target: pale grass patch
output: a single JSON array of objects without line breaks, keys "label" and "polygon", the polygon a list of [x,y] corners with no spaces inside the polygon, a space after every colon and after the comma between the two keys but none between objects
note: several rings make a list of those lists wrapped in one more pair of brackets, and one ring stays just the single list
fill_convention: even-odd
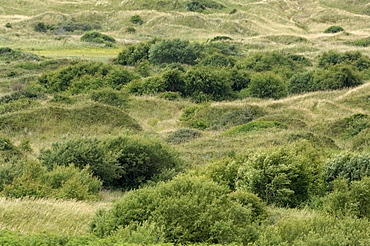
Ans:
[{"label": "pale grass patch", "polygon": [[22,233],[36,233],[59,234],[78,235],[87,234],[88,224],[94,216],[96,211],[104,208],[108,209],[111,207],[111,203],[105,202],[93,202],[66,200],[48,199],[34,199],[30,198],[18,199],[13,199],[1,197],[0,200],[0,217],[2,218],[0,222],[0,228],[18,231]]}]

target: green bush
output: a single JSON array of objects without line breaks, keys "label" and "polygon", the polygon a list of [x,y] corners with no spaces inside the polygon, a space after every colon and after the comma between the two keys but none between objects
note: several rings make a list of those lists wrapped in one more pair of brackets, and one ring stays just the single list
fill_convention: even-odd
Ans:
[{"label": "green bush", "polygon": [[249,69],[257,72],[268,71],[272,71],[279,68],[286,68],[293,71],[297,69],[296,63],[287,55],[283,54],[279,52],[274,51],[272,52],[258,52],[252,53],[238,63],[237,66],[240,69]]},{"label": "green bush", "polygon": [[298,73],[292,76],[289,80],[287,86],[289,93],[302,93],[309,92],[314,90],[313,79],[314,72],[312,71],[307,71],[309,72]]},{"label": "green bush", "polygon": [[330,126],[330,133],[341,137],[347,139],[354,136],[358,135],[361,131],[368,129],[370,126],[370,118],[368,115],[359,113],[360,114],[355,114],[350,116],[343,119],[338,120],[331,125]]},{"label": "green bush", "polygon": [[136,188],[150,181],[164,180],[170,178],[177,173],[183,168],[182,163],[173,150],[153,139],[149,139],[129,137],[117,137],[100,140],[98,139],[75,139],[59,143],[52,144],[51,149],[42,149],[38,158],[51,170],[56,166],[66,166],[72,163],[78,168],[83,169],[89,166],[89,170],[103,181],[104,186],[124,190]]},{"label": "green bush", "polygon": [[237,61],[233,58],[227,57],[223,55],[219,54],[214,54],[212,55],[211,55],[202,59],[199,63],[200,64],[205,66],[222,67],[232,67],[235,65],[235,61]]},{"label": "green bush", "polygon": [[317,153],[313,152],[305,145],[299,148],[297,146],[291,147],[282,147],[275,150],[270,150],[253,153],[241,159],[242,163],[238,170],[236,185],[236,190],[243,190],[257,194],[261,198],[267,203],[285,207],[285,206],[292,207],[298,206],[309,199],[311,195],[322,190],[321,184],[320,161],[319,163]]},{"label": "green bush", "polygon": [[126,33],[135,33],[136,31],[136,29],[132,27],[127,27],[125,30]]},{"label": "green bush", "polygon": [[22,156],[22,152],[15,146],[13,144],[9,139],[4,137],[0,137],[0,163],[1,161],[5,162],[9,161],[14,158],[16,158]]},{"label": "green bush", "polygon": [[36,23],[33,28],[35,30],[33,31],[40,32],[45,32],[50,31],[55,29],[55,27],[41,22],[37,23]]},{"label": "green bush", "polygon": [[250,96],[254,97],[263,98],[270,98],[279,99],[284,97],[287,96],[287,87],[284,82],[282,78],[278,75],[272,72],[267,72],[263,73],[257,73],[252,75],[250,81],[248,89],[250,94]]},{"label": "green bush", "polygon": [[58,95],[58,94],[54,96],[50,101],[51,102],[60,103],[67,104],[71,104],[76,103],[74,102],[76,101],[71,98],[67,96],[62,95]]},{"label": "green bush", "polygon": [[343,52],[343,53],[332,50],[331,51],[325,52],[321,54],[316,58],[318,67],[324,68],[331,67],[331,66],[344,63],[345,64],[351,64],[355,62],[359,59],[363,57],[363,55],[358,51],[351,51]]},{"label": "green bush", "polygon": [[325,70],[316,70],[313,76],[312,87],[314,91],[325,90],[333,90],[357,86],[362,84],[362,80],[359,74],[353,71],[349,66],[340,64],[333,66],[329,67],[329,69]]},{"label": "green bush", "polygon": [[253,121],[246,124],[236,126],[224,132],[222,135],[234,136],[247,133],[247,132],[271,128],[276,128],[287,129],[287,125],[279,122],[273,121]]},{"label": "green bush", "polygon": [[362,217],[370,218],[370,209],[368,205],[370,201],[370,177],[364,177],[359,180],[354,181],[350,184],[345,180],[333,180],[333,191],[325,197],[324,207],[328,212],[333,214],[337,216],[341,216],[345,215],[350,216],[355,216],[359,218],[364,218]]},{"label": "green bush", "polygon": [[97,32],[87,32],[89,33],[85,33],[80,39],[82,41],[87,42],[104,43],[106,42],[111,43],[115,43],[116,41],[115,39],[105,34],[104,34]]},{"label": "green bush", "polygon": [[25,98],[32,99],[45,99],[46,96],[43,94],[38,92],[34,92],[26,90],[21,90],[23,91],[18,91],[13,93],[9,95],[6,95],[0,98],[0,104],[9,103],[13,101]]},{"label": "green bush", "polygon": [[325,164],[325,168],[324,177],[325,181],[329,184],[337,179],[342,179],[351,182],[356,180],[360,180],[361,178],[370,176],[370,155],[367,153],[358,154],[354,153],[342,153],[337,155],[333,158],[328,160]]},{"label": "green bush", "polygon": [[344,31],[344,29],[342,27],[338,26],[331,26],[327,28],[324,32],[325,33],[336,33]]},{"label": "green bush", "polygon": [[144,22],[141,17],[142,16],[136,15],[135,15],[130,18],[130,22],[134,23],[132,24],[137,24],[142,25]]},{"label": "green bush", "polygon": [[219,70],[213,70],[203,66],[199,67],[193,67],[186,72],[184,76],[185,88],[184,95],[194,98],[198,98],[203,99],[198,96],[204,95],[206,99],[219,101],[222,100],[231,99],[234,95],[229,81],[229,77],[225,70],[217,69]]},{"label": "green bush", "polygon": [[[154,187],[148,187],[128,192],[122,200],[117,202],[111,210],[98,212],[90,225],[90,230],[96,235],[100,237],[104,237],[117,234],[121,228],[126,228],[138,223],[141,224],[147,223],[153,226],[155,230],[160,232],[165,242],[180,244],[185,243],[218,243],[225,244],[233,242],[241,244],[246,244],[255,240],[257,236],[254,221],[258,221],[258,217],[252,217],[253,205],[249,205],[253,202],[246,194],[241,193],[234,196],[230,196],[230,191],[225,187],[219,185],[203,177],[194,177],[180,176],[166,183],[160,183]],[[243,205],[244,201],[248,205]],[[259,216],[258,210],[253,210],[257,212]]]},{"label": "green bush", "polygon": [[45,73],[38,78],[38,83],[44,87],[49,92],[59,92],[68,91],[73,94],[84,93],[104,87],[110,87],[114,89],[121,89],[126,84],[139,76],[126,69],[116,66],[118,65],[105,64],[98,62],[82,62],[77,64],[65,67],[53,72],[49,72]]},{"label": "green bush", "polygon": [[172,68],[174,69],[168,68],[167,67],[161,75],[160,75],[164,81],[165,86],[167,91],[183,93],[185,92],[185,87],[184,74],[182,71],[177,68]]},{"label": "green bush", "polygon": [[192,140],[193,139],[200,137],[202,134],[198,131],[191,129],[182,128],[173,132],[166,137],[166,142],[172,144],[178,144],[187,142]]},{"label": "green bush", "polygon": [[123,65],[134,65],[141,60],[148,60],[149,58],[149,51],[152,45],[156,43],[159,40],[155,39],[151,40],[147,42],[143,42],[135,45],[130,45],[126,47],[119,53],[117,57],[114,61],[115,63]]},{"label": "green bush", "polygon": [[160,41],[152,45],[149,51],[149,61],[154,64],[171,63],[176,63],[176,62],[188,64],[193,65],[196,63],[196,59],[199,58],[201,53],[203,49],[202,46],[197,43],[191,43],[186,40],[174,39],[172,40],[166,40]]}]

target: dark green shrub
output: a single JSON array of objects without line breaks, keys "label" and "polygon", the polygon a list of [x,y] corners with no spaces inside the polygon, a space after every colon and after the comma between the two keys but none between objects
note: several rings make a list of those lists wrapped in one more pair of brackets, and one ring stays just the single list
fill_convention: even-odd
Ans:
[{"label": "dark green shrub", "polygon": [[280,76],[274,73],[270,72],[266,72],[264,73],[257,73],[252,75],[251,78],[248,89],[249,89],[250,95],[250,96],[254,97],[263,98],[270,98],[279,99],[284,97],[287,96],[287,88],[284,82]]},{"label": "dark green shrub", "polygon": [[234,67],[235,68],[229,69],[231,86],[234,91],[240,91],[243,89],[247,88],[250,82],[250,79],[251,75],[249,72],[242,70],[240,70]]},{"label": "dark green shrub", "polygon": [[12,24],[11,23],[7,23],[6,22],[5,27],[10,29],[11,27],[12,29]]},{"label": "dark green shrub", "polygon": [[155,140],[150,139],[127,137],[116,137],[102,140],[94,139],[80,139],[70,140],[63,143],[56,143],[52,145],[51,149],[42,149],[38,158],[51,170],[55,165],[66,166],[72,163],[78,168],[83,169],[88,166],[92,173],[103,181],[104,186],[119,189],[126,190],[138,187],[150,181],[155,181],[164,180],[170,178],[182,169],[182,164],[173,150]]},{"label": "dark green shrub", "polygon": [[342,53],[332,50],[331,51],[322,53],[322,54],[317,57],[317,65],[322,68],[325,68],[330,67],[333,65],[335,65],[343,63],[347,64],[351,64],[355,62],[359,59],[363,57],[363,55],[358,51],[350,51]]},{"label": "dark green shrub", "polygon": [[363,177],[362,179],[354,181],[350,184],[345,180],[333,180],[334,190],[325,197],[324,207],[328,212],[338,216],[342,216],[344,215],[351,216],[355,216],[359,218],[370,218],[370,209],[368,205],[370,201],[370,177]]},{"label": "dark green shrub", "polygon": [[332,66],[327,70],[316,70],[313,76],[312,89],[313,91],[326,90],[333,90],[357,86],[362,84],[362,80],[359,74],[352,70],[349,66],[338,64],[339,65]]},{"label": "dark green shrub", "polygon": [[143,60],[148,60],[149,58],[149,53],[150,47],[158,41],[157,39],[153,39],[147,42],[143,42],[135,45],[131,45],[127,47],[126,47],[119,53],[117,58],[114,61],[115,63],[123,65],[135,65],[138,61]]},{"label": "dark green shrub", "polygon": [[[119,232],[118,228],[126,228],[135,223],[141,224],[146,223],[152,224],[162,235],[165,242],[178,244],[187,243],[221,243],[225,244],[234,242],[241,244],[245,244],[252,242],[256,239],[256,227],[252,222],[259,219],[251,216],[253,206],[245,194],[238,194],[233,197],[230,196],[230,191],[225,187],[219,185],[203,177],[194,177],[180,176],[166,183],[160,183],[154,187],[148,187],[128,192],[122,200],[116,203],[111,210],[98,212],[90,225],[90,230],[96,235],[100,237],[105,237],[111,235],[115,235]],[[244,206],[243,201],[249,204]],[[254,210],[258,215],[258,211]]]},{"label": "dark green shrub", "polygon": [[231,67],[235,65],[235,61],[237,61],[233,58],[227,57],[223,55],[219,54],[214,54],[212,55],[204,58],[198,63],[205,66],[224,67]]},{"label": "dark green shrub", "polygon": [[218,53],[222,54],[226,56],[240,56],[242,52],[242,47],[239,45],[235,43],[226,42],[220,41],[216,41],[218,42],[212,42],[205,44],[203,44],[204,50],[210,54],[217,53]]},{"label": "dark green shrub", "polygon": [[167,91],[183,93],[185,92],[185,87],[184,74],[182,71],[177,68],[172,68],[174,69],[168,68],[167,67],[161,75],[161,77],[163,80]]},{"label": "dark green shrub", "polygon": [[125,29],[125,32],[128,33],[135,33],[136,31],[136,29],[132,27],[129,27]]},{"label": "dark green shrub", "polygon": [[83,35],[80,40],[83,41],[88,42],[103,43],[107,42],[114,43],[116,42],[115,39],[105,34],[104,34],[97,32],[88,32]]},{"label": "dark green shrub", "polygon": [[287,125],[279,122],[273,121],[253,121],[246,124],[236,126],[224,132],[222,135],[226,135],[233,136],[247,133],[247,132],[265,129],[272,128],[276,128],[287,129]]},{"label": "dark green shrub", "polygon": [[228,36],[216,36],[209,41],[211,42],[225,40],[234,40]]},{"label": "dark green shrub", "polygon": [[253,70],[257,72],[268,71],[272,71],[278,68],[286,68],[293,71],[297,69],[295,62],[288,56],[279,52],[274,51],[272,52],[256,52],[249,55],[244,59],[237,64],[238,69],[248,69]]},{"label": "dark green shrub", "polygon": [[233,92],[231,86],[229,82],[229,74],[224,70],[219,69],[217,70],[212,70],[206,67],[193,67],[186,72],[184,76],[185,86],[185,90],[184,92],[185,96],[189,96],[195,98],[200,96],[198,95],[204,95],[209,97],[205,99],[220,101],[219,100],[229,99],[233,97]]},{"label": "dark green shrub", "polygon": [[306,201],[310,196],[310,188],[312,184],[318,182],[318,170],[311,157],[306,155],[302,150],[296,150],[289,148],[283,147],[276,150],[271,150],[255,153],[245,157],[241,166],[238,170],[238,175],[236,185],[238,190],[243,190],[257,194],[261,198],[269,204],[275,204],[279,206],[285,206],[294,207]]},{"label": "dark green shrub", "polygon": [[344,29],[342,27],[338,26],[331,26],[327,28],[324,32],[325,33],[336,33],[344,31]]},{"label": "dark green shrub", "polygon": [[6,95],[0,98],[0,104],[9,103],[17,100],[26,98],[35,100],[36,99],[45,99],[45,95],[43,94],[38,92],[34,92],[26,90],[21,90],[23,91],[18,91],[13,93],[9,95]]},{"label": "dark green shrub", "polygon": [[207,8],[203,5],[203,4],[198,1],[193,1],[186,4],[186,9],[189,11],[197,12],[201,12]]},{"label": "dark green shrub", "polygon": [[314,72],[312,71],[307,71],[309,72],[298,73],[294,75],[290,78],[288,82],[287,87],[289,93],[302,93],[309,92],[314,90],[313,79]]},{"label": "dark green shrub", "polygon": [[50,31],[55,29],[55,27],[41,22],[38,23],[33,26],[34,31],[39,32],[45,32]]},{"label": "dark green shrub", "polygon": [[114,90],[109,88],[105,88],[105,89],[96,90],[91,92],[89,97],[94,101],[118,107],[123,108],[125,107],[128,101],[128,94],[125,93],[121,91]]},{"label": "dark green shrub", "polygon": [[128,70],[118,66],[109,64],[105,64],[98,62],[82,62],[75,65],[71,65],[53,72],[49,72],[42,75],[38,78],[38,83],[42,85],[48,92],[59,92],[68,91],[73,94],[83,93],[104,87],[110,87],[114,89],[121,89],[125,84],[138,77],[137,75]]},{"label": "dark green shrub", "polygon": [[342,153],[337,155],[333,158],[329,160],[325,163],[325,171],[324,176],[325,180],[328,184],[332,182],[336,179],[342,179],[351,182],[356,180],[360,180],[361,178],[370,176],[370,155],[366,153],[359,154],[353,153]]},{"label": "dark green shrub", "polygon": [[20,150],[15,146],[13,144],[9,139],[4,137],[0,137],[0,162],[6,162],[11,160],[12,159],[22,156],[22,154]]},{"label": "dark green shrub", "polygon": [[231,10],[229,14],[235,14],[237,11],[237,9],[233,9],[232,12]]},{"label": "dark green shrub", "polygon": [[195,61],[200,55],[202,51],[202,46],[197,43],[191,43],[186,40],[175,39],[171,40],[165,40],[158,42],[151,46],[149,53],[149,59],[151,63],[156,64],[169,63],[173,63],[178,62],[192,65],[196,63]]},{"label": "dark green shrub", "polygon": [[153,76],[151,77],[146,78],[139,80],[134,80],[129,83],[125,86],[125,88],[127,91],[136,95],[154,95],[163,92],[165,92],[167,88],[165,82],[165,80],[160,76]]},{"label": "dark green shrub", "polygon": [[190,141],[191,140],[200,137],[202,134],[199,132],[195,130],[191,129],[182,128],[173,132],[167,136],[166,141],[167,143],[174,144],[178,144]]},{"label": "dark green shrub", "polygon": [[137,24],[142,25],[144,22],[141,17],[142,16],[136,15],[135,15],[130,18],[130,22],[134,23],[132,24]]}]

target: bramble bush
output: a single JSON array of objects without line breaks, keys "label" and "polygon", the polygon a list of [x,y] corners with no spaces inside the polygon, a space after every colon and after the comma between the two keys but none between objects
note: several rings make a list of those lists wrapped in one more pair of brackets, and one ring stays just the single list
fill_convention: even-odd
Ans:
[{"label": "bramble bush", "polygon": [[115,39],[105,34],[104,34],[97,32],[87,32],[89,33],[85,33],[80,39],[81,41],[88,42],[103,43],[107,42],[108,43],[115,43],[116,41]]},{"label": "bramble bush", "polygon": [[272,72],[265,72],[263,73],[256,73],[251,76],[250,82],[248,88],[248,90],[250,94],[250,96],[254,97],[263,98],[271,98],[278,99],[287,96],[287,87],[282,78],[278,75]]},{"label": "bramble bush", "polygon": [[159,41],[157,40],[159,39],[152,39],[152,40],[133,45],[130,45],[126,47],[119,53],[117,57],[114,61],[114,63],[122,65],[134,65],[141,60],[148,60],[149,58],[149,51],[152,45]]}]

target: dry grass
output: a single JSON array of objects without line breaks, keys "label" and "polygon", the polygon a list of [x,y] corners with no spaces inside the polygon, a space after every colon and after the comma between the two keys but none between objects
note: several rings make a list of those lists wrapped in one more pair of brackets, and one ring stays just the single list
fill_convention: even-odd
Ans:
[{"label": "dry grass", "polygon": [[7,229],[17,231],[24,233],[36,233],[59,234],[78,235],[87,234],[88,224],[98,209],[110,208],[111,204],[103,202],[86,202],[50,199],[9,199],[0,197],[0,215],[1,219],[0,224],[0,229]]}]

